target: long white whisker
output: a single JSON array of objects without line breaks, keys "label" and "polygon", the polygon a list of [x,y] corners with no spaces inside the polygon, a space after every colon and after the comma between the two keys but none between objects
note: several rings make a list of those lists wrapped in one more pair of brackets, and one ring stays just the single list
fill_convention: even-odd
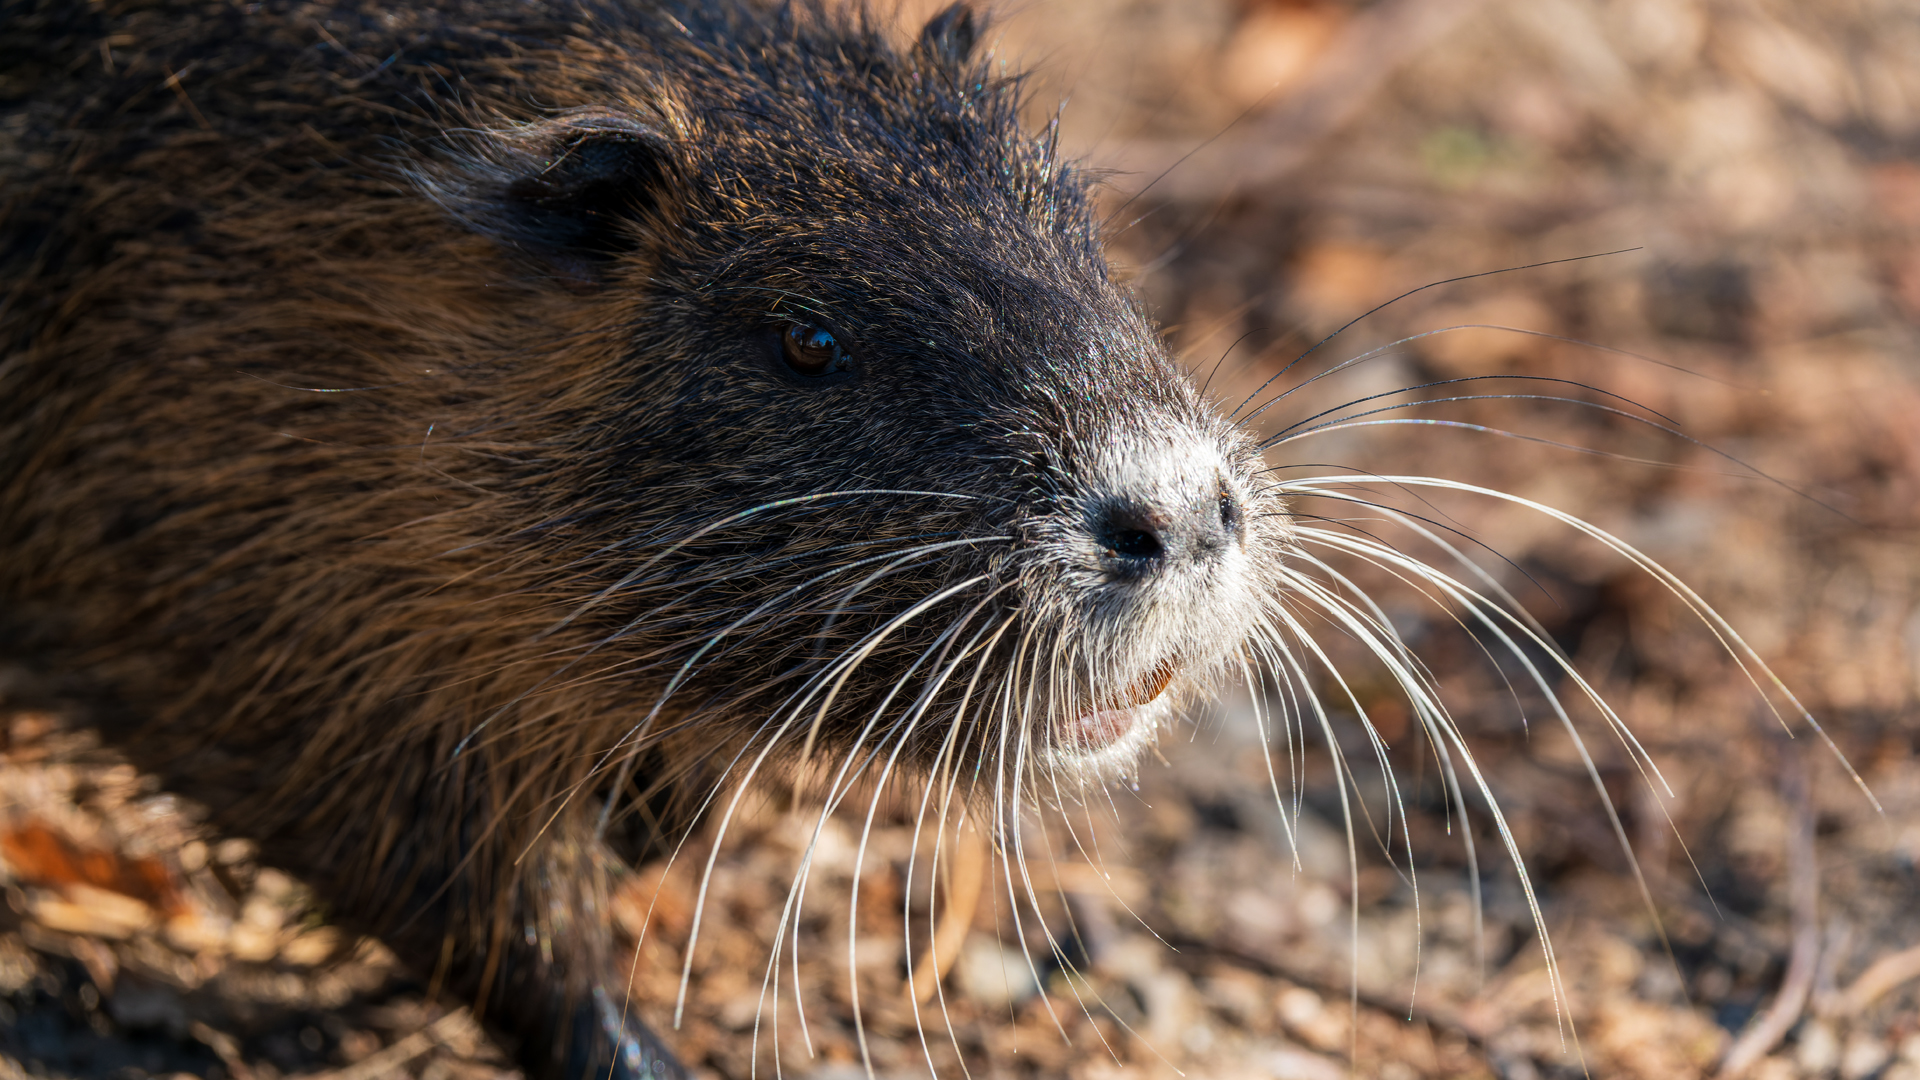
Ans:
[{"label": "long white whisker", "polygon": [[[772,953],[777,959],[781,937],[789,924],[795,929],[792,950],[794,985],[797,1000],[801,995],[798,943],[798,927],[813,857],[828,819],[851,788],[853,782],[879,753],[878,748],[861,759],[858,748],[866,744],[893,699],[934,648],[949,640],[964,623],[950,627],[904,672],[874,711],[863,730],[851,742],[852,747],[830,785],[823,807],[789,890]],[[840,687],[865,657],[890,633],[909,622],[915,615],[963,589],[986,579],[982,577],[964,582],[932,597],[892,620],[849,659],[844,660],[839,677],[822,706],[823,713]],[[801,1007],[799,1014],[802,1030],[806,1031],[805,1010]],[[805,761],[811,749],[811,740],[800,758]],[[984,601],[973,610],[985,608]],[[901,726],[898,722],[889,734]]]},{"label": "long white whisker", "polygon": [[[786,714],[785,718],[769,739],[744,776],[721,821],[702,876],[675,1008],[675,1026],[680,1022],[690,981],[693,951],[704,912],[704,903],[723,838],[752,778],[764,764],[784,734],[795,723],[810,697],[812,692]],[[806,749],[797,760],[806,760],[818,729],[837,692],[858,665],[891,634],[940,602],[988,579],[983,576],[976,576],[946,588],[912,606],[875,631],[854,655],[836,661],[834,670],[839,673],[809,732]]]},{"label": "long white whisker", "polygon": [[[974,666],[936,758],[929,783],[916,816],[913,847],[909,849],[907,879],[910,885],[919,841],[929,801],[934,790],[942,791],[936,827],[933,863],[938,866],[955,784],[949,773],[960,745],[959,738],[981,677],[1001,638],[1018,618],[1017,613],[1001,621],[978,651]],[[964,1076],[971,1077],[955,1032],[940,981],[936,976],[933,988],[949,1038],[953,1045]],[[929,958],[937,974],[940,968],[937,937],[937,893],[929,888]],[[907,981],[910,991],[914,984],[910,910],[903,910],[908,966]],[[930,1072],[937,1068],[916,1011],[916,1029]],[[910,888],[903,897],[903,909],[911,905]]]},{"label": "long white whisker", "polygon": [[[1379,478],[1382,482],[1475,494],[1525,507],[1553,519],[1597,541],[1627,559],[1661,583],[1701,620],[1731,655],[1790,736],[1791,728],[1776,706],[1769,687],[1791,706],[1791,711],[1819,736],[1856,786],[1879,814],[1885,810],[1826,730],[1740,634],[1702,598],[1673,573],[1636,548],[1608,532],[1577,517],[1530,499],[1488,488],[1440,478],[1421,476],[1389,476]],[[1334,483],[1310,479],[1293,481],[1294,489],[1328,495]]]},{"label": "long white whisker", "polygon": [[[908,561],[951,548],[1008,539],[1004,537],[979,537],[922,545],[899,552],[889,552],[852,562],[819,574],[771,598],[713,635],[688,657],[658,696],[654,705],[644,717],[622,736],[595,767],[596,773],[620,746],[629,742],[633,744],[622,764],[615,786],[619,787],[640,748],[640,741],[676,690],[696,671],[701,658],[724,639],[768,610],[836,575],[875,562],[890,560],[888,568],[896,568]],[[613,803],[610,799],[601,814],[598,831],[604,832]]]},{"label": "long white whisker", "polygon": [[[907,717],[903,721],[870,799],[857,848],[850,892],[848,934],[849,991],[857,1038],[866,1069],[871,1075],[873,1067],[860,1005],[856,957],[858,937],[857,924],[861,871],[886,776],[891,774],[900,755],[908,743],[915,728],[948,680],[966,658],[964,654],[943,668],[926,686]],[[933,644],[951,645],[953,637],[975,613],[985,608],[987,601],[983,601]],[[907,953],[909,966],[908,985],[910,990],[912,954],[910,946]],[[919,664],[917,659],[902,677],[902,683]],[[940,666],[948,651],[944,647],[934,666]],[[911,860],[907,881],[911,882]]]}]

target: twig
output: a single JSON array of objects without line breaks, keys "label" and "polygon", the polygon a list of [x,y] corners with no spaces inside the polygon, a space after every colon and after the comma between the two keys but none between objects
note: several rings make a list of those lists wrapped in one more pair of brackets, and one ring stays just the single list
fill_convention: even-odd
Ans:
[{"label": "twig", "polygon": [[402,1066],[430,1050],[466,1021],[466,1011],[457,1009],[442,1016],[430,1024],[395,1043],[352,1064],[338,1069],[307,1075],[300,1080],[376,1080],[397,1072]]},{"label": "twig", "polygon": [[1295,968],[1256,952],[1203,938],[1168,933],[1164,940],[1176,950],[1173,962],[1184,969],[1199,973],[1205,970],[1202,960],[1210,956],[1249,970],[1265,977],[1283,979],[1332,999],[1356,996],[1360,1006],[1390,1015],[1397,1015],[1461,1037],[1473,1049],[1484,1056],[1487,1052],[1487,1033],[1479,1026],[1464,1019],[1452,1011],[1414,1004],[1363,991],[1355,995],[1350,985],[1308,970]]},{"label": "twig", "polygon": [[253,1080],[255,1074],[241,1055],[239,1043],[233,1036],[215,1029],[200,1021],[194,1021],[189,1026],[189,1033],[197,1040],[212,1049],[230,1075],[237,1080]]},{"label": "twig", "polygon": [[962,817],[953,833],[951,876],[946,892],[946,908],[926,952],[914,966],[911,992],[915,1004],[924,1004],[932,997],[939,982],[953,965],[972,923],[982,891],[988,859],[986,840]]},{"label": "twig", "polygon": [[1830,1011],[1834,1016],[1852,1016],[1862,1012],[1881,996],[1907,982],[1920,977],[1920,946],[1915,946],[1883,957],[1873,963],[1849,986],[1838,997]]},{"label": "twig", "polygon": [[1778,994],[1761,1016],[1742,1033],[1729,1049],[1716,1076],[1721,1080],[1737,1080],[1776,1045],[1801,1017],[1811,991],[1821,951],[1817,909],[1819,884],[1814,844],[1814,823],[1806,764],[1800,754],[1789,751],[1782,781],[1783,793],[1794,815],[1787,841],[1788,870],[1793,912],[1793,931],[1791,951]]}]

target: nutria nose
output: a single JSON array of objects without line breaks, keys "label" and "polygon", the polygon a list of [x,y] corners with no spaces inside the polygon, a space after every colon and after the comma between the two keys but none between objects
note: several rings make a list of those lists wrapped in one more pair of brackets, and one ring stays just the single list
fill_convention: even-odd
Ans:
[{"label": "nutria nose", "polygon": [[1097,541],[1130,571],[1145,573],[1177,561],[1203,561],[1216,555],[1237,539],[1240,516],[1240,502],[1223,483],[1207,495],[1168,501],[1158,505],[1130,500],[1107,507],[1099,514],[1094,530]]}]

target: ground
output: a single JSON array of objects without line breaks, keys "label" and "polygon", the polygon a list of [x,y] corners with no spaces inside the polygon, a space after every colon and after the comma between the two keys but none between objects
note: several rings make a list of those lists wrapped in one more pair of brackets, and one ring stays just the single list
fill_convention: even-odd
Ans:
[{"label": "ground", "polygon": [[[1616,737],[1569,677],[1551,677],[1599,777],[1518,664],[1491,665],[1443,610],[1365,566],[1347,566],[1425,661],[1501,812],[1538,904],[1538,922],[1491,813],[1470,791],[1463,826],[1417,719],[1350,639],[1324,626],[1324,645],[1353,677],[1351,702],[1325,679],[1330,731],[1266,739],[1276,686],[1198,706],[1132,786],[1038,813],[1023,834],[1024,875],[971,833],[916,828],[917,795],[897,791],[853,798],[832,818],[758,798],[725,837],[703,832],[673,864],[642,868],[622,898],[642,1014],[670,1028],[702,867],[714,865],[676,1043],[704,1077],[788,1076],[863,1077],[854,988],[875,1076],[1076,1077],[1765,1077],[1920,1079],[1920,334],[1920,12],[1901,3],[1665,0],[1248,0],[1032,0],[988,39],[1011,65],[1032,65],[1036,122],[1063,99],[1062,144],[1107,168],[1113,251],[1208,392],[1229,406],[1291,391],[1253,419],[1281,479],[1341,472],[1438,476],[1536,500],[1601,526],[1667,567],[1719,613],[1825,730],[1824,738],[1677,597],[1622,555],[1530,509],[1453,491],[1374,483],[1383,510],[1302,498],[1295,508],[1441,561],[1389,508],[1418,515],[1534,617],[1638,740]],[[383,952],[331,929],[297,882],[253,863],[246,842],[200,832],[189,807],[97,754],[60,713],[11,708],[0,676],[0,1075],[490,1077],[509,1068],[469,1019]],[[814,863],[794,952],[766,979],[791,875],[809,845]],[[945,979],[916,1007],[904,974],[937,926]]]}]

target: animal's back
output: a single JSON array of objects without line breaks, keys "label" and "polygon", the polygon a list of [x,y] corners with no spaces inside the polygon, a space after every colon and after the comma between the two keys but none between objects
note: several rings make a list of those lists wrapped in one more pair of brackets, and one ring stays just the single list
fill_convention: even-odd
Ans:
[{"label": "animal's back", "polygon": [[[212,811],[217,828],[261,838],[266,858],[306,875],[351,923],[398,934],[401,953],[417,963],[441,936],[484,943],[510,910],[474,884],[502,867],[455,868],[477,848],[459,838],[494,821],[488,786],[515,783],[476,752],[468,775],[444,776],[446,701],[408,707],[439,670],[478,660],[497,639],[482,614],[464,630],[435,633],[425,597],[448,573],[464,528],[497,528],[513,469],[446,469],[428,435],[473,397],[486,398],[485,439],[503,463],[528,453],[521,423],[538,421],[544,390],[524,385],[524,412],[494,377],[480,390],[458,366],[550,339],[539,294],[403,182],[403,157],[512,75],[516,54],[551,46],[561,28],[516,5],[461,4],[432,9],[166,6],[117,14],[91,5],[47,6],[16,19],[9,37],[39,62],[13,115],[20,152],[7,157],[5,358],[0,374],[0,575],[6,652],[88,690],[113,744]],[[452,970],[456,987],[538,985],[542,974],[495,961],[499,971]],[[519,1034],[564,1049],[563,1018],[545,1003]]]}]

